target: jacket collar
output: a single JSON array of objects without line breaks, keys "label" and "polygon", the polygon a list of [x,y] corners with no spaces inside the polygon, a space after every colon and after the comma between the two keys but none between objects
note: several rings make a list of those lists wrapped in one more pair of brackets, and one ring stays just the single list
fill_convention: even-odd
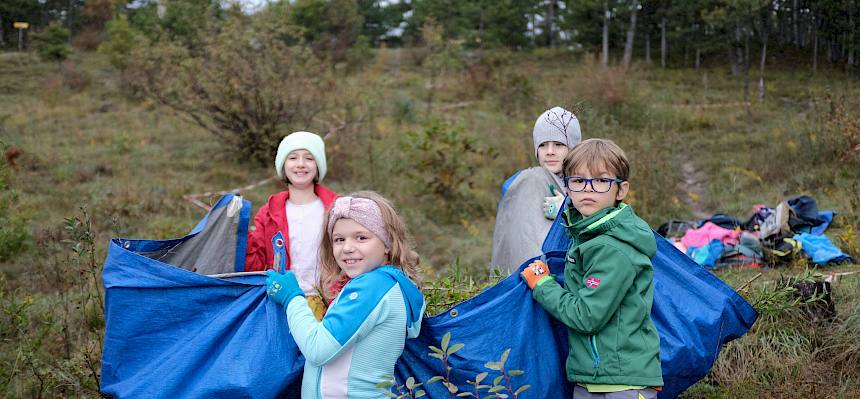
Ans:
[{"label": "jacket collar", "polygon": [[[284,231],[286,226],[283,225],[286,221],[286,203],[290,196],[289,190],[285,190],[270,196],[267,203],[268,207],[268,212],[277,225],[279,230]],[[321,184],[314,184],[314,192],[321,200],[326,211],[331,207],[338,195]]]},{"label": "jacket collar", "polygon": [[609,230],[614,226],[616,217],[629,207],[623,202],[616,207],[607,207],[585,218],[571,205],[565,210],[564,217],[564,225],[573,235],[581,235],[591,233],[596,233]]}]

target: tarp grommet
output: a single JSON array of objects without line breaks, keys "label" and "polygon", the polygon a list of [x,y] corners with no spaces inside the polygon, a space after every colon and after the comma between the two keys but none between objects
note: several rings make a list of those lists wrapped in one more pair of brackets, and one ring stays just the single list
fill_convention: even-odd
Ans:
[{"label": "tarp grommet", "polygon": [[452,309],[449,313],[450,316],[453,317],[457,317],[459,313],[457,309]]},{"label": "tarp grommet", "polygon": [[130,242],[127,241],[123,243],[123,247],[126,249],[129,249],[130,247]]}]

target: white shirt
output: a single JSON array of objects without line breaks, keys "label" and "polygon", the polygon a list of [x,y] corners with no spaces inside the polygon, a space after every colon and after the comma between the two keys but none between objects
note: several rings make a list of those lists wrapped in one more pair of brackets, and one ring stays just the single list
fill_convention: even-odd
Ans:
[{"label": "white shirt", "polygon": [[308,204],[297,205],[287,200],[286,211],[289,228],[289,250],[291,265],[290,269],[295,275],[301,288],[306,295],[319,295],[314,288],[318,284],[319,246],[320,248],[324,208],[322,201],[318,199]]}]

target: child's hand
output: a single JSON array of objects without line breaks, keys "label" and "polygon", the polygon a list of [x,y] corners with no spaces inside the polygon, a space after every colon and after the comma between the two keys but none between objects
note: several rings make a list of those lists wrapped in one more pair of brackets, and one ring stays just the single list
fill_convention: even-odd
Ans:
[{"label": "child's hand", "polygon": [[266,281],[267,293],[270,299],[279,304],[286,305],[293,298],[297,296],[305,296],[299,285],[294,275],[291,271],[286,271],[285,274],[280,274],[271,269],[266,272],[267,277]]},{"label": "child's hand", "polygon": [[533,289],[541,279],[549,277],[550,273],[549,266],[544,262],[540,260],[536,260],[531,263],[521,272],[521,276],[526,282],[530,289]]},{"label": "child's hand", "polygon": [[563,204],[565,197],[563,193],[559,193],[559,194],[555,196],[545,197],[543,203],[542,207],[544,214],[546,218],[551,220],[555,220],[556,216],[561,208]]}]

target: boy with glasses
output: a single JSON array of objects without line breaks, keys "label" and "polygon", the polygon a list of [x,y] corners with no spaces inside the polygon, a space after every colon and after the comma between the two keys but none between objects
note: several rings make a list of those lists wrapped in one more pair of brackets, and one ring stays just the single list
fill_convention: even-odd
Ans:
[{"label": "boy with glasses", "polygon": [[622,202],[629,191],[629,163],[622,149],[610,140],[588,139],[574,147],[564,160],[564,181],[572,205],[564,211],[563,217],[572,239],[566,258],[563,287],[550,276],[548,266],[540,260],[532,263],[520,273],[533,292],[533,298],[550,314],[568,327],[569,354],[566,363],[566,378],[575,384],[573,398],[622,398],[645,399],[656,398],[657,392],[663,384],[659,350],[660,339],[650,315],[653,301],[653,271],[650,259],[656,254],[656,242],[649,225],[635,214],[630,206]]}]

